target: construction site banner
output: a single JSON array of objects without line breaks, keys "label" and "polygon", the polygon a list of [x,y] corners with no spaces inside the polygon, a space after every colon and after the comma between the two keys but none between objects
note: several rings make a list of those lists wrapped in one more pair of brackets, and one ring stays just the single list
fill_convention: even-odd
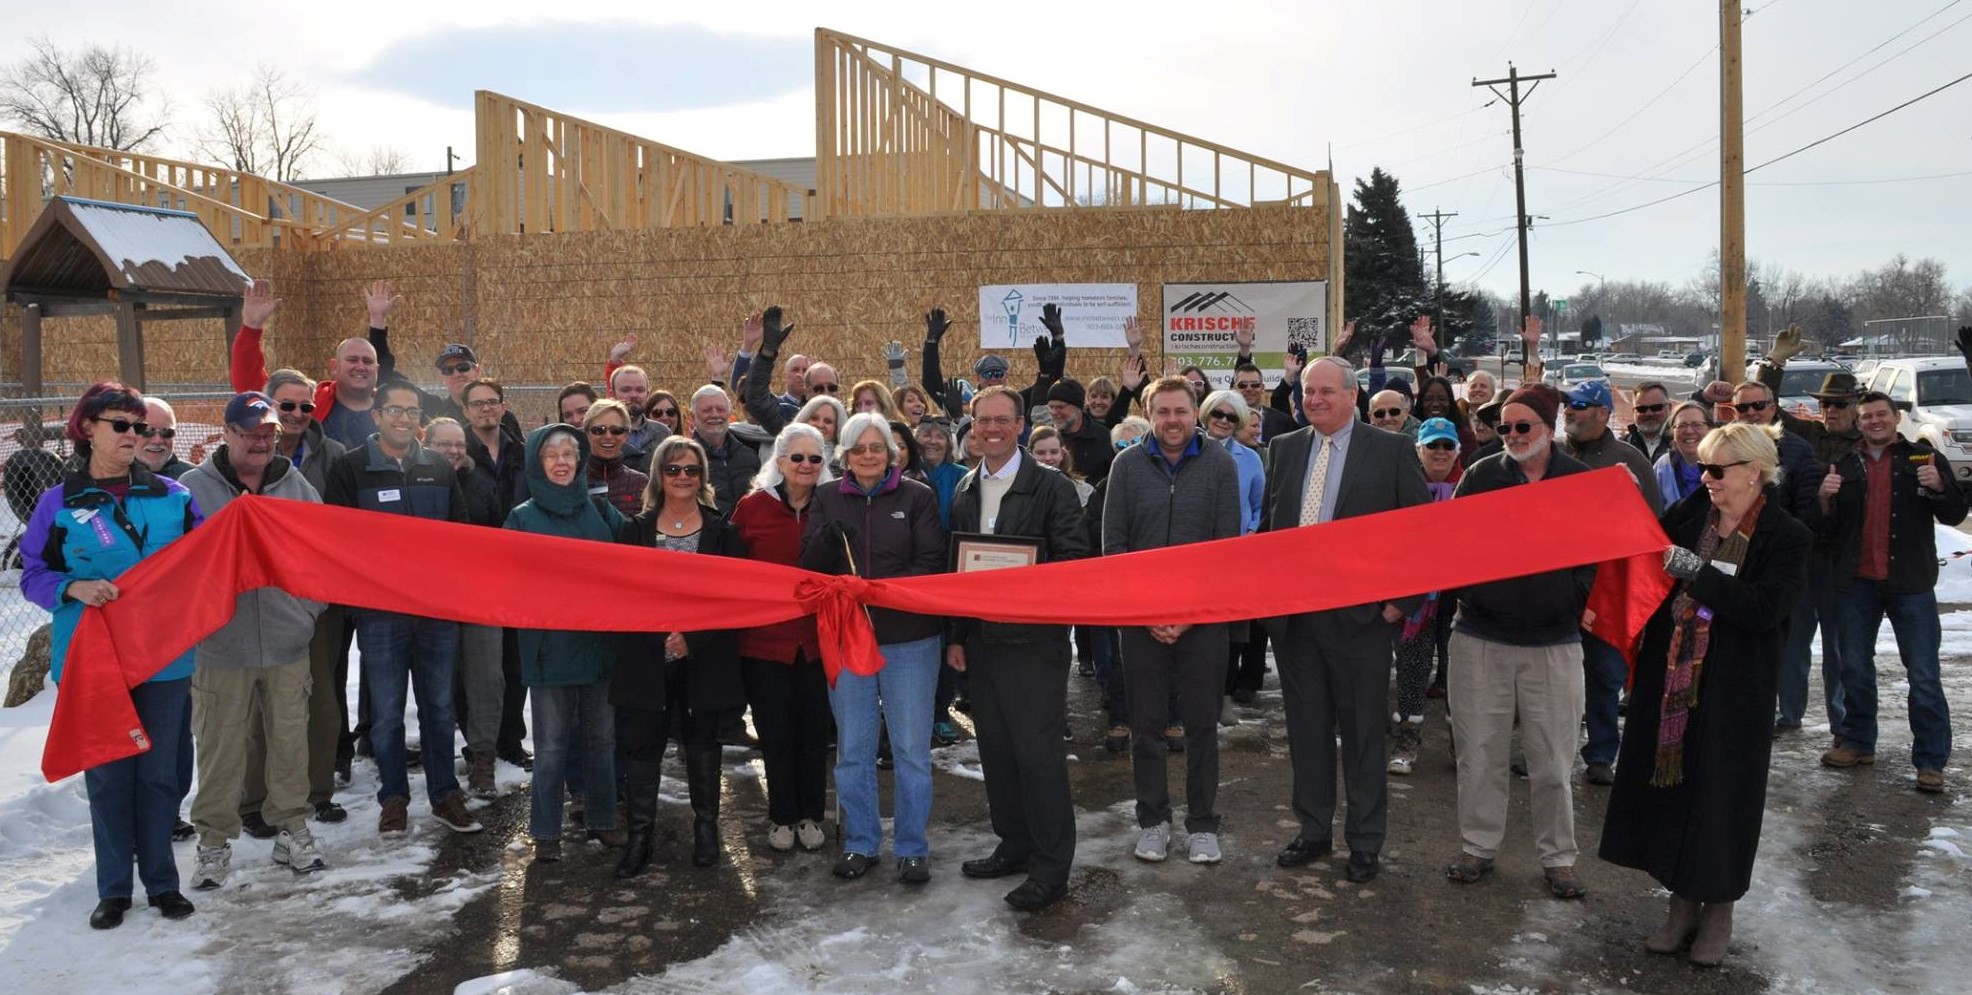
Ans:
[{"label": "construction site banner", "polygon": [[1271,383],[1283,374],[1283,357],[1290,343],[1302,343],[1313,357],[1327,352],[1328,334],[1326,323],[1328,285],[1326,281],[1284,281],[1280,282],[1168,283],[1163,285],[1164,354],[1179,366],[1194,365],[1203,370],[1216,388],[1230,385],[1238,351],[1237,334],[1245,329],[1253,332],[1253,358]]},{"label": "construction site banner", "polygon": [[1102,284],[1036,284],[980,286],[979,297],[981,348],[989,350],[1025,349],[1039,336],[1048,334],[1041,322],[1042,308],[1049,303],[1061,307],[1066,343],[1070,348],[1125,348],[1124,320],[1137,314],[1138,292],[1135,283],[1106,283]]}]

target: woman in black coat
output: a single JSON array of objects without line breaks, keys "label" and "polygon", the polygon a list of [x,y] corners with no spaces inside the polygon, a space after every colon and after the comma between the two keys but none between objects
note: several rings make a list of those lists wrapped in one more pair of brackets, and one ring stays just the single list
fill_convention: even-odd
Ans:
[{"label": "woman in black coat", "polygon": [[1710,967],[1723,959],[1730,937],[1733,904],[1748,890],[1761,832],[1785,624],[1803,585],[1812,539],[1809,529],[1786,513],[1775,480],[1778,457],[1769,428],[1738,422],[1711,431],[1698,447],[1705,487],[1667,510],[1662,523],[1674,546],[1666,551],[1665,568],[1679,583],[1648,624],[1635,662],[1633,688],[1600,850],[1603,860],[1644,870],[1671,892],[1667,922],[1644,943],[1650,952],[1673,953],[1690,940],[1692,962]]},{"label": "woman in black coat", "polygon": [[[735,630],[635,633],[623,637],[609,700],[618,709],[617,728],[625,743],[629,838],[615,875],[624,879],[642,873],[650,859],[661,762],[667,741],[674,736],[680,741],[694,816],[693,864],[703,867],[716,863],[721,850],[717,822],[721,789],[721,749],[716,736],[722,722],[736,721],[746,702]],[[747,549],[738,531],[716,510],[704,450],[690,437],[670,436],[654,445],[644,511],[627,521],[618,542],[635,546],[743,558]]]}]

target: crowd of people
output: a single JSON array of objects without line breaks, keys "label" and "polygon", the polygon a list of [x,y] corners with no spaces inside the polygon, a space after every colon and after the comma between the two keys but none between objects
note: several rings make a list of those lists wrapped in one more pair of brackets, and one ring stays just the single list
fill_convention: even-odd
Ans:
[{"label": "crowd of people", "polygon": [[[1531,828],[1549,895],[1581,899],[1573,782],[1609,787],[1601,858],[1647,871],[1671,893],[1665,924],[1644,946],[1718,964],[1757,853],[1772,740],[1804,723],[1812,630],[1820,626],[1832,768],[1873,764],[1877,739],[1874,633],[1888,615],[1908,674],[1917,790],[1941,792],[1951,730],[1939,679],[1933,523],[1958,524],[1968,507],[1934,451],[1898,436],[1899,407],[1838,373],[1822,385],[1818,421],[1778,409],[1773,386],[1799,341],[1782,335],[1756,381],[1708,386],[1682,401],[1662,384],[1509,387],[1480,372],[1456,386],[1444,373],[1428,318],[1410,330],[1424,365],[1396,376],[1378,336],[1366,371],[1336,356],[1290,349],[1283,378],[1269,386],[1245,330],[1228,389],[1194,366],[1151,377],[1134,322],[1116,377],[1070,378],[1062,314],[1045,308],[1034,383],[1014,388],[1004,356],[984,355],[966,382],[942,374],[943,311],[930,311],[915,382],[899,342],[882,350],[890,375],[845,386],[833,365],[792,351],[794,324],[775,306],[745,320],[737,353],[707,348],[707,383],[658,390],[625,341],[609,353],[601,384],[568,383],[547,423],[526,432],[469,345],[449,344],[435,357],[436,390],[403,376],[389,347],[390,286],[367,291],[370,333],[338,343],[324,380],[264,365],[263,337],[280,303],[263,280],[247,290],[221,444],[194,467],[176,459],[170,406],[111,381],[86,390],[65,423],[74,456],[35,502],[21,543],[24,594],[54,613],[54,676],[83,609],[116,600],[120,574],[245,494],[701,556],[742,558],[875,579],[945,572],[959,539],[1013,540],[1044,564],[1332,523],[1621,465],[1672,541],[1663,568],[1677,582],[1634,647],[1611,646],[1586,632],[1591,565],[1349,607],[1231,623],[1126,627],[1029,625],[871,609],[882,669],[828,681],[812,616],[752,629],[619,634],[512,629],[323,604],[267,588],[241,594],[231,621],[132,692],[150,749],[87,771],[102,929],[120,924],[140,878],[150,903],[169,919],[192,914],[171,855],[173,837],[198,840],[192,890],[223,887],[239,835],[272,839],[272,860],[307,875],[330,865],[308,822],[338,822],[357,755],[376,764],[381,834],[407,831],[415,768],[435,823],[460,834],[482,829],[467,799],[497,798],[496,759],[531,770],[528,828],[537,864],[562,860],[566,825],[618,851],[616,876],[635,879],[652,863],[661,761],[675,739],[687,778],[695,865],[720,862],[721,744],[758,734],[772,851],[823,849],[831,772],[841,821],[835,876],[858,879],[881,865],[880,768],[894,771],[890,850],[899,882],[929,882],[933,746],[956,740],[952,709],[972,715],[996,847],[959,865],[965,878],[1022,877],[1005,901],[1035,911],[1065,896],[1078,841],[1066,755],[1068,686],[1078,667],[1101,686],[1107,748],[1131,756],[1139,859],[1220,863],[1219,732],[1261,688],[1271,645],[1290,748],[1295,837],[1275,858],[1286,869],[1347,853],[1343,875],[1360,884],[1379,875],[1392,778],[1416,769],[1430,699],[1445,701],[1462,846],[1442,866],[1450,882],[1481,880],[1505,845],[1516,736],[1529,786]],[[1184,762],[1182,834],[1166,767],[1176,753]],[[346,701],[350,642],[361,648],[358,702]],[[406,701],[415,696],[419,744],[407,750]]]}]

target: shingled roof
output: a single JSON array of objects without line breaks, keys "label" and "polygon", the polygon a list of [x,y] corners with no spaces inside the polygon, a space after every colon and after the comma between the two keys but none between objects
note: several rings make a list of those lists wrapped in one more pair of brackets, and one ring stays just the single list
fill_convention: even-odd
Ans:
[{"label": "shingled roof", "polygon": [[0,276],[0,287],[9,292],[74,297],[111,297],[127,293],[184,296],[239,297],[250,278],[193,213],[58,196],[50,201]]}]

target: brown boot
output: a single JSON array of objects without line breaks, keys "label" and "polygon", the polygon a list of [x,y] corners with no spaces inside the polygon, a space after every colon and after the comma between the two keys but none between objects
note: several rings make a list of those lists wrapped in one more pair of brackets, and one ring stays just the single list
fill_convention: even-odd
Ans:
[{"label": "brown boot", "polygon": [[1698,966],[1709,967],[1718,965],[1726,956],[1732,933],[1732,918],[1734,902],[1705,903],[1701,911],[1698,926],[1689,955],[1690,962]]},{"label": "brown boot", "polygon": [[498,795],[494,774],[495,758],[490,751],[476,751],[473,756],[468,776],[468,787],[474,797],[484,800],[496,799]]},{"label": "brown boot", "polygon": [[1821,756],[1821,763],[1825,766],[1841,769],[1854,767],[1860,765],[1874,765],[1875,757],[1873,751],[1864,751],[1846,744],[1833,747]]},{"label": "brown boot", "polygon": [[1673,954],[1689,942],[1697,928],[1702,903],[1673,895],[1670,899],[1667,919],[1663,927],[1644,941],[1646,951],[1659,954]]}]

